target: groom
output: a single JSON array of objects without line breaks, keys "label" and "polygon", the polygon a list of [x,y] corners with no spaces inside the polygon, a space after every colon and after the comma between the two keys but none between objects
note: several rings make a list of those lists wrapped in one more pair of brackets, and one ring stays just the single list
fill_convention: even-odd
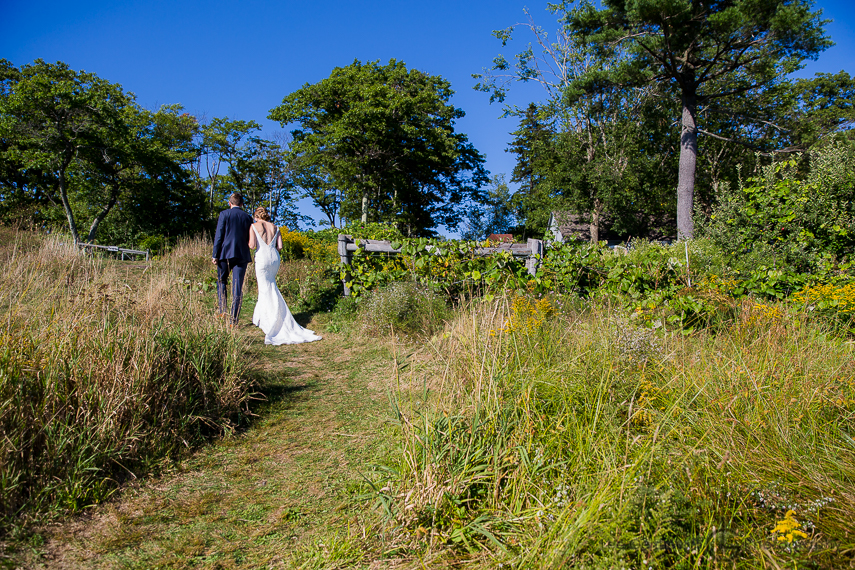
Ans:
[{"label": "groom", "polygon": [[219,216],[214,240],[212,261],[217,267],[217,280],[218,312],[220,316],[227,316],[228,286],[229,274],[233,272],[232,289],[232,303],[229,318],[232,325],[237,324],[242,302],[242,290],[247,264],[252,261],[249,246],[249,231],[253,220],[251,216],[240,208],[243,206],[243,196],[235,191],[229,198],[230,208],[221,212]]}]

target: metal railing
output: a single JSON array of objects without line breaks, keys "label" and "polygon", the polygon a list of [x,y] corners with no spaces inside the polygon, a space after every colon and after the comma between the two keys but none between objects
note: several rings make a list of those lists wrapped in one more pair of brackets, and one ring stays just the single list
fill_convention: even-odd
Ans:
[{"label": "metal railing", "polygon": [[103,246],[94,244],[82,243],[78,243],[77,246],[83,249],[88,248],[99,249],[120,254],[121,260],[125,260],[125,255],[144,255],[146,261],[149,261],[150,253],[148,250],[143,251],[124,248],[121,248],[117,246]]}]

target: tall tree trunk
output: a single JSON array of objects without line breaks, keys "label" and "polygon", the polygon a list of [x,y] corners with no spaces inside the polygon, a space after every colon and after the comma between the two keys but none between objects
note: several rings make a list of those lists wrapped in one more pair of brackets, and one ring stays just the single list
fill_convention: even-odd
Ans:
[{"label": "tall tree trunk", "polygon": [[[595,184],[590,184],[591,195],[592,199],[591,204],[591,220],[589,230],[591,243],[595,244],[599,242],[599,237],[600,215],[602,207],[601,202],[597,196],[598,190]],[[586,154],[586,160],[588,164],[592,163],[595,157],[594,129],[589,117],[585,124],[585,129],[588,140]]]},{"label": "tall tree trunk", "polygon": [[698,146],[698,135],[696,119],[696,95],[693,86],[684,86],[682,96],[682,123],[677,192],[677,234],[679,240],[689,240],[693,238],[693,198]]},{"label": "tall tree trunk", "polygon": [[209,211],[211,216],[214,217],[214,195],[216,180],[216,174],[211,179],[209,190]]},{"label": "tall tree trunk", "polygon": [[97,214],[92,223],[87,238],[87,242],[92,242],[95,238],[99,225],[117,202],[118,196],[118,185],[112,185],[111,188],[110,198],[108,202],[101,211]]},{"label": "tall tree trunk", "polygon": [[79,235],[77,230],[73,212],[71,208],[67,193],[65,170],[65,168],[62,168],[59,173],[59,182],[60,196],[72,236],[74,244],[77,245],[80,241]]},{"label": "tall tree trunk", "polygon": [[600,200],[595,198],[593,202],[593,206],[591,214],[590,231],[590,239],[591,243],[595,244],[599,242],[599,232],[601,215],[602,203]]},{"label": "tall tree trunk", "polygon": [[364,193],[362,197],[362,214],[361,219],[362,223],[368,223],[368,213],[369,199],[367,193]]}]

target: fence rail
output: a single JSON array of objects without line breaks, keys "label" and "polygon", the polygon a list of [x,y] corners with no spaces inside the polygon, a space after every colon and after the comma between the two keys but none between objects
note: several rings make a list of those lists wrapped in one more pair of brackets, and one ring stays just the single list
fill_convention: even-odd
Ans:
[{"label": "fence rail", "polygon": [[[526,269],[530,275],[535,275],[540,261],[544,253],[544,244],[543,240],[528,239],[526,244],[502,243],[492,247],[476,248],[473,253],[477,256],[489,256],[501,251],[507,251],[516,257],[525,257]],[[399,254],[401,252],[400,248],[393,248],[390,241],[365,239],[359,239],[359,244],[351,235],[339,234],[338,239],[338,252],[343,265],[352,265],[352,254],[359,249],[363,249],[367,252],[374,253]],[[348,279],[343,279],[344,296],[350,296],[350,289]]]},{"label": "fence rail", "polygon": [[119,253],[121,255],[121,259],[124,260],[126,255],[144,255],[146,260],[149,261],[150,252],[147,250],[143,251],[124,248],[121,248],[117,246],[103,246],[94,244],[82,243],[76,244],[82,249],[90,248],[95,249],[99,249],[111,252]]}]

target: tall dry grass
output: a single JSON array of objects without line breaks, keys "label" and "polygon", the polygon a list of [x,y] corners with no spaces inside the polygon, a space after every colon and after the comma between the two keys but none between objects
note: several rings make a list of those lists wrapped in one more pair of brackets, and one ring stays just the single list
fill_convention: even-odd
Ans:
[{"label": "tall dry grass", "polygon": [[747,304],[729,328],[686,336],[636,327],[618,311],[605,306],[560,305],[561,301],[512,298],[493,303],[475,303],[432,343],[433,359],[402,379],[396,402],[402,450],[380,495],[394,519],[398,546],[425,558],[450,550],[477,552],[484,567],[545,568],[569,567],[636,568],[789,567],[807,564],[823,568],[849,567],[855,549],[855,440],[855,353],[852,343],[833,336],[803,316],[781,310],[760,315]]},{"label": "tall dry grass", "polygon": [[43,238],[35,234],[2,230],[0,244],[0,434],[0,515],[7,524],[22,514],[75,511],[108,497],[120,481],[152,469],[208,435],[226,432],[241,422],[252,387],[240,358],[241,344],[185,282],[210,266],[210,245],[199,240],[182,243],[168,258],[150,265],[94,259],[82,255],[58,238]]}]

